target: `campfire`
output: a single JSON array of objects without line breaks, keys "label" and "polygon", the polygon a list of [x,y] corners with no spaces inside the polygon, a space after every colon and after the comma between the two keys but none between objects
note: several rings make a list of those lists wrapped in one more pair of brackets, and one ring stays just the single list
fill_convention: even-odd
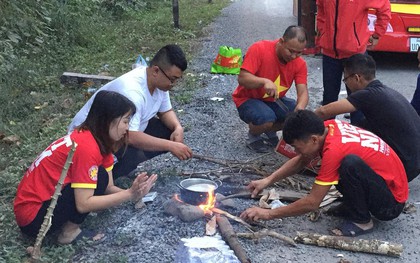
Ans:
[{"label": "campfire", "polygon": [[210,209],[214,208],[214,207],[216,203],[216,198],[214,192],[214,190],[209,190],[208,193],[208,197],[205,203],[198,206],[204,211],[205,214],[212,214],[212,210]]},{"label": "campfire", "polygon": [[[220,208],[234,207],[233,201],[222,195],[216,192],[214,188],[210,187],[205,191],[200,191],[200,194],[194,193],[191,194],[198,199],[193,198],[189,195],[185,195],[185,190],[190,190],[195,188],[181,188],[181,195],[176,194],[164,204],[164,209],[166,213],[179,218],[185,222],[189,222],[204,218],[206,221],[205,232],[206,236],[215,236],[218,231],[238,258],[240,262],[250,262],[237,237],[257,239],[266,236],[271,236],[282,240],[292,246],[296,246],[295,242],[290,238],[275,232],[267,229],[261,223],[255,222],[255,228],[240,218]],[[247,229],[248,233],[236,233],[229,221],[229,219],[233,220],[239,223]],[[258,231],[257,226],[265,228],[263,230]],[[198,186],[196,191],[202,190]],[[230,200],[231,205],[227,205]]]},{"label": "campfire", "polygon": [[229,213],[215,206],[222,205],[222,202],[217,202],[217,196],[223,197],[222,195],[216,194],[213,190],[209,190],[207,199],[203,202],[197,205],[192,205],[184,202],[176,193],[171,200],[167,201],[164,205],[165,212],[171,215],[176,216],[185,222],[193,221],[206,216],[210,217],[214,216],[214,213],[223,215],[231,219],[244,225],[249,230],[253,231],[253,227],[249,224],[240,218]]},{"label": "campfire", "polygon": [[207,194],[205,201],[196,205],[192,205],[185,202],[176,194],[174,195],[172,199],[166,202],[164,206],[165,212],[178,217],[182,220],[187,222],[196,220],[202,218],[206,218],[207,222],[205,228],[205,232],[207,236],[214,236],[218,229],[220,233],[239,259],[239,262],[250,262],[245,252],[239,243],[231,225],[226,217],[232,219],[245,225],[251,232],[253,227],[241,219],[227,212],[216,207],[216,205],[220,205],[222,202],[216,202],[217,196],[222,196],[215,193],[214,189],[210,189]]}]

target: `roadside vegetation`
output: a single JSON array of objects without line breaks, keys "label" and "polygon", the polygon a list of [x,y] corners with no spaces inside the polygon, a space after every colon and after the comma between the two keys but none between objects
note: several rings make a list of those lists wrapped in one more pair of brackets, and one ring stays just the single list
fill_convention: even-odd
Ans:
[{"label": "roadside vegetation", "polygon": [[[87,85],[78,87],[63,86],[59,82],[60,75],[65,71],[89,74],[103,74],[113,76],[118,76],[130,70],[138,55],[149,58],[163,45],[171,43],[179,44],[185,51],[189,60],[193,57],[196,46],[195,40],[203,33],[203,28],[213,20],[230,1],[226,0],[213,0],[211,4],[206,0],[179,0],[180,22],[180,29],[173,29],[172,0],[36,0],[0,0],[0,154],[0,262],[21,262],[26,258],[25,249],[34,242],[22,236],[14,220],[13,209],[13,200],[17,186],[24,172],[39,152],[55,139],[65,134],[68,125],[71,119],[84,103],[88,95],[87,88],[99,88]],[[51,238],[44,241],[42,261],[47,262],[68,262],[78,250],[74,245],[56,246]],[[187,75],[175,97],[181,99],[180,103],[185,103],[195,83],[194,74]]]}]

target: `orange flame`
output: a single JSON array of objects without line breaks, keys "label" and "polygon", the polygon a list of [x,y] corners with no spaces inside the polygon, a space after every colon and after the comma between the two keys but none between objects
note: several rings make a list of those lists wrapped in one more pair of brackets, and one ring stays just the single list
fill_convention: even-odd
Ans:
[{"label": "orange flame", "polygon": [[174,199],[182,203],[183,203],[183,202],[178,195],[179,194],[174,194]]},{"label": "orange flame", "polygon": [[214,207],[216,200],[214,193],[214,189],[212,189],[208,191],[208,197],[205,203],[198,206],[206,213],[208,212],[211,213],[211,209]]}]

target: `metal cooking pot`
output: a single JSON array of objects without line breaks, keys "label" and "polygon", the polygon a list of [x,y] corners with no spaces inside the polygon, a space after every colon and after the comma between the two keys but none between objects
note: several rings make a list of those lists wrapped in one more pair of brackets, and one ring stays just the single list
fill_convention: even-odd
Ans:
[{"label": "metal cooking pot", "polygon": [[213,194],[218,187],[222,185],[222,181],[216,181],[220,183],[219,184],[211,180],[198,178],[191,178],[180,181],[179,186],[180,190],[180,196],[181,200],[189,204],[194,205],[199,205],[205,203],[209,196],[208,192],[213,190]]}]

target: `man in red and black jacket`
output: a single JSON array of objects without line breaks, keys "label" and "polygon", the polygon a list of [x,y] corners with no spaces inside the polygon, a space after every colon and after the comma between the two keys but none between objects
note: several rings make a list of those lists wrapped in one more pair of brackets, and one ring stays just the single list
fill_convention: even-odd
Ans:
[{"label": "man in red and black jacket", "polygon": [[[367,49],[373,48],[378,42],[381,36],[385,34],[389,22],[391,17],[390,0],[372,0],[368,1],[362,0],[317,0],[317,37],[316,41],[322,52],[323,56],[323,83],[324,91],[322,104],[324,105],[337,101],[341,86],[341,79],[343,72],[343,63],[346,58],[358,53],[365,53]],[[376,10],[376,21],[373,34],[368,30],[368,12],[370,8]],[[358,118],[358,114],[352,113],[351,118],[352,122]],[[348,94],[351,92],[347,89]]]}]

